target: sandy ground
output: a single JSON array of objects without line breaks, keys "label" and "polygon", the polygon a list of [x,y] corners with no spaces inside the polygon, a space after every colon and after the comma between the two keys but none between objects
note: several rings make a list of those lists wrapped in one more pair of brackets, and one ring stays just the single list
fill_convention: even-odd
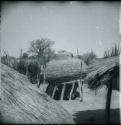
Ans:
[{"label": "sandy ground", "polygon": [[[95,96],[95,92],[88,89],[86,84],[85,86],[84,84],[84,89],[83,102],[79,101],[79,98],[75,99],[77,100],[63,101],[59,101],[60,104],[71,114],[73,118],[76,122],[77,123],[105,123],[105,110],[106,96],[107,92],[105,87],[104,87],[97,91],[96,95]],[[120,123],[120,116],[119,114],[120,102],[119,100],[121,93],[117,92],[118,91],[113,91],[112,95],[111,108],[111,122],[114,123]]]},{"label": "sandy ground", "polygon": [[[104,86],[102,89],[101,89],[97,91],[96,95],[95,96],[95,92],[88,89],[86,85],[85,85],[83,89],[84,91],[83,98],[83,102],[79,101],[79,98],[75,99],[77,100],[72,100],[68,101],[70,100],[58,101],[72,114],[77,111],[80,110],[80,111],[91,110],[101,109],[105,109],[106,97],[107,92]],[[119,108],[119,97],[120,93],[116,91],[113,91],[112,96],[111,107],[112,109]]]},{"label": "sandy ground", "polygon": [[[83,98],[83,102],[80,101],[78,97],[76,100],[70,100],[56,101],[59,103],[71,114],[76,123],[105,123],[105,110],[106,96],[107,92],[105,87],[102,88],[96,92],[96,96],[95,94],[95,91],[90,91],[92,90],[88,89],[87,85],[84,85],[83,90],[84,91]],[[120,123],[120,117],[119,113],[120,113],[119,109],[120,107],[119,100],[121,93],[117,92],[118,91],[113,91],[112,93],[111,110],[111,123]],[[46,87],[41,86],[41,89],[44,90],[45,90]]]}]

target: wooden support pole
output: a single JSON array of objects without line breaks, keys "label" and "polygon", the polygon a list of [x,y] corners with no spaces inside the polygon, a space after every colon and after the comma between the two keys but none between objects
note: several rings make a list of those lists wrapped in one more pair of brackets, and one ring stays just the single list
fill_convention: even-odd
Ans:
[{"label": "wooden support pole", "polygon": [[62,88],[60,100],[63,100],[64,96],[64,92],[65,90],[66,84],[63,84],[63,88]]},{"label": "wooden support pole", "polygon": [[42,76],[43,72],[43,65],[41,65],[40,68],[40,73]]},{"label": "wooden support pole", "polygon": [[82,75],[82,62],[81,60],[81,64],[80,75],[80,81],[78,82],[79,90],[80,98],[81,100],[79,101],[83,101],[83,88]]},{"label": "wooden support pole", "polygon": [[76,82],[72,83],[72,86],[69,97],[69,100],[71,100],[72,95],[75,83]]},{"label": "wooden support pole", "polygon": [[81,86],[80,81],[78,81],[79,91],[79,96],[81,99]]},{"label": "wooden support pole", "polygon": [[83,81],[81,79],[81,101],[83,101]]},{"label": "wooden support pole", "polygon": [[107,95],[106,104],[106,122],[109,123],[110,121],[110,112],[111,98],[112,91],[113,83],[113,79],[111,77],[111,81],[110,79],[108,89]]},{"label": "wooden support pole", "polygon": [[53,99],[57,88],[57,85],[55,85],[54,88],[52,95],[52,97]]},{"label": "wooden support pole", "polygon": [[43,85],[46,81],[46,74],[45,70],[46,66],[44,65],[40,65],[40,75],[42,76],[42,80],[41,82]]}]

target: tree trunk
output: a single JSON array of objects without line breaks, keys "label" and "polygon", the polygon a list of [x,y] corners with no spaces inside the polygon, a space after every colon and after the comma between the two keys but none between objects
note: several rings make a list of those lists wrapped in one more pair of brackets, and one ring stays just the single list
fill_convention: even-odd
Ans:
[{"label": "tree trunk", "polygon": [[40,86],[40,70],[41,66],[40,65],[40,61],[38,57],[38,63],[37,61],[38,65],[39,70],[38,68],[37,79],[37,85],[39,89]]},{"label": "tree trunk", "polygon": [[43,83],[47,82],[46,81],[46,73],[45,72],[46,66],[43,66]]},{"label": "tree trunk", "polygon": [[106,104],[106,122],[109,123],[110,121],[110,111],[111,99],[112,89],[113,83],[113,79],[111,77],[111,81],[110,79],[108,89],[107,95]]}]

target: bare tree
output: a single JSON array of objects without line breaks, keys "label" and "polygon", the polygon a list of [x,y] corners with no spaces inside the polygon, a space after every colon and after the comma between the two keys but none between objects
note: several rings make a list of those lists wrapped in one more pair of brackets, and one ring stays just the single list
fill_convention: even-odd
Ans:
[{"label": "bare tree", "polygon": [[38,88],[40,85],[40,78],[42,74],[43,78],[43,83],[44,83],[46,79],[45,70],[46,67],[48,62],[52,59],[54,54],[54,50],[51,49],[53,48],[51,48],[54,43],[54,42],[49,39],[43,38],[41,39],[37,39],[39,40],[32,41],[30,47],[29,52],[33,53],[33,56],[34,54],[37,58],[38,65],[39,67],[39,71],[40,69],[38,76],[37,75],[38,81]]}]

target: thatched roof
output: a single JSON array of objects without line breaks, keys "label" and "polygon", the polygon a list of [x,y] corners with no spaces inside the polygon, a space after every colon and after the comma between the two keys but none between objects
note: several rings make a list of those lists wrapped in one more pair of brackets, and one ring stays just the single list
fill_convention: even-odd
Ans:
[{"label": "thatched roof", "polygon": [[[48,63],[46,70],[47,81],[49,81],[51,83],[55,84],[64,82],[72,80],[78,79],[80,78],[81,64],[81,60],[76,58],[72,58],[68,59],[58,60],[53,60]],[[84,76],[87,70],[87,68],[86,64],[82,61],[82,75]]]},{"label": "thatched roof", "polygon": [[2,123],[19,123],[17,124],[24,123],[29,124],[33,123],[44,124],[50,123],[48,124],[61,123],[59,124],[66,123],[74,123],[71,116],[70,115],[59,103],[53,100],[44,93],[43,93],[36,87],[29,82],[26,76],[23,75],[18,73],[18,72],[2,64],[1,66],[2,70],[1,72],[2,98],[2,105],[0,102],[0,111],[1,115],[0,119]]},{"label": "thatched roof", "polygon": [[[116,57],[111,57],[102,59],[98,59],[96,62],[96,60],[91,63],[88,67],[88,73],[85,79],[86,83],[87,82],[89,86],[89,88],[93,89],[97,89],[101,87],[102,85],[107,84],[108,84],[108,82],[112,76],[113,73],[115,76],[116,83],[115,84],[113,87],[114,89],[118,89],[119,91],[119,56],[114,56]],[[115,75],[114,73],[115,71]]]}]

